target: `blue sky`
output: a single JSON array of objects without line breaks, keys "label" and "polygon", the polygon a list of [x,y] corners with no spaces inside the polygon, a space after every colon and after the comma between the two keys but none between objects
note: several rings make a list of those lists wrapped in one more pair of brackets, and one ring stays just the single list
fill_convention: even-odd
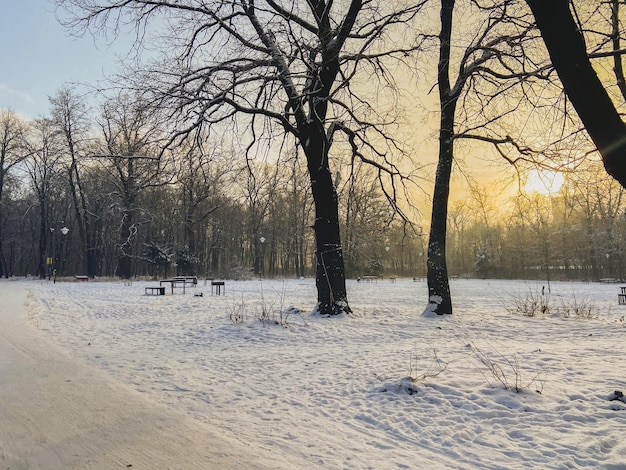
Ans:
[{"label": "blue sky", "polygon": [[26,117],[31,118],[48,115],[49,111],[48,96],[54,95],[64,84],[74,82],[95,84],[107,74],[115,72],[118,55],[128,52],[128,41],[119,40],[110,45],[103,39],[94,40],[91,36],[73,38],[57,21],[52,0],[0,0],[0,109],[8,108]]}]

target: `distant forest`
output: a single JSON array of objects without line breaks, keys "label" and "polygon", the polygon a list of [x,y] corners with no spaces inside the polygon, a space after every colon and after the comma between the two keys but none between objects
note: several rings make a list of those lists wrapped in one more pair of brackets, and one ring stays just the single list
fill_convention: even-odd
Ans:
[{"label": "distant forest", "polygon": [[[84,109],[66,89],[53,100],[53,117],[27,121],[8,111],[0,112],[5,147],[23,150],[4,174],[2,206],[2,276],[48,276],[54,269],[60,277],[78,275],[136,277],[155,277],[180,274],[230,278],[315,276],[313,209],[304,163],[295,150],[272,161],[233,158],[233,145],[224,138],[220,144],[206,147],[198,140],[159,159],[151,158],[148,144],[133,157],[103,154],[106,136],[134,136],[139,142],[126,142],[128,146],[151,141],[147,133],[157,131],[149,117],[118,105],[118,114],[99,117],[106,123],[106,134],[83,113],[72,130],[73,148],[89,145],[92,156],[73,158],[59,112],[69,106],[76,112]],[[495,188],[472,186],[466,199],[451,203],[448,230],[448,263],[451,276],[596,280],[603,278],[625,278],[626,206],[623,189],[593,161],[565,175],[565,182],[555,195],[521,191],[507,201],[497,198]],[[389,203],[376,181],[376,172],[366,165],[356,165],[350,175],[336,174],[347,277],[369,275],[423,277],[426,273],[427,228],[391,215]],[[81,217],[88,233],[81,234],[77,219]]]}]

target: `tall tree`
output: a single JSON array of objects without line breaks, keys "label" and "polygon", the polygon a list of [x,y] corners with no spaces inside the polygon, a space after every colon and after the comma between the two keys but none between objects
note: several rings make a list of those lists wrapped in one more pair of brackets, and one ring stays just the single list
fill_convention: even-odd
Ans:
[{"label": "tall tree", "polygon": [[95,212],[88,207],[88,200],[83,186],[79,156],[82,148],[82,155],[85,156],[86,136],[89,129],[89,122],[86,107],[77,94],[67,87],[63,87],[54,96],[50,98],[52,119],[61,132],[64,138],[67,156],[65,168],[72,204],[74,209],[75,223],[78,231],[80,246],[80,270],[92,278],[95,276],[97,267],[97,249],[95,245],[95,230],[96,224],[94,220]]},{"label": "tall tree", "polygon": [[24,139],[25,125],[21,119],[13,112],[9,110],[0,110],[0,276],[8,277],[10,272],[4,251],[3,229],[5,222],[2,215],[8,213],[3,209],[4,199],[4,190],[6,181],[8,176],[14,167],[20,163],[26,156],[24,145]]},{"label": "tall tree", "polygon": [[[59,187],[61,181],[59,177],[60,164],[58,165],[62,155],[62,146],[61,135],[51,119],[41,118],[31,124],[27,140],[29,157],[25,161],[25,167],[30,179],[30,184],[36,195],[39,219],[39,233],[37,273],[41,279],[46,276],[46,258],[51,258],[54,264],[47,266],[49,270],[59,268],[58,260],[56,256],[56,247],[49,241],[49,237],[58,238],[58,233],[54,232],[62,227],[57,225],[58,220],[54,220],[54,206],[58,206],[59,196],[62,192]],[[52,273],[48,272],[48,276]]]},{"label": "tall tree", "polygon": [[263,231],[264,225],[277,190],[281,166],[271,166],[264,162],[256,164],[249,160],[247,166],[239,172],[237,179],[247,212],[249,224],[248,229],[248,234],[253,256],[253,270],[255,275],[263,275],[265,245],[265,241],[269,241],[269,235]]},{"label": "tall tree", "polygon": [[[392,55],[401,60],[418,45],[397,45],[390,38],[402,37],[424,2],[398,2],[351,0],[343,2],[328,0],[287,1],[277,0],[217,0],[209,2],[199,0],[153,1],[144,0],[116,1],[56,0],[59,4],[75,14],[74,26],[88,28],[119,27],[125,13],[141,32],[152,18],[165,19],[173,30],[162,35],[171,54],[150,70],[138,87],[152,91],[155,104],[175,111],[181,119],[176,136],[184,135],[198,127],[232,119],[234,114],[248,118],[239,118],[239,123],[247,126],[250,150],[269,143],[261,138],[263,134],[271,138],[269,145],[278,145],[273,135],[277,126],[300,146],[306,158],[315,210],[317,308],[323,315],[350,312],[346,291],[343,253],[340,235],[337,196],[333,182],[333,169],[330,162],[332,143],[342,135],[351,142],[355,155],[376,165],[383,171],[396,172],[382,149],[376,149],[372,141],[373,135],[386,145],[391,142],[370,119],[381,123],[389,119],[379,115],[351,84],[358,75],[362,81],[379,78],[386,86],[393,81],[393,75],[385,70],[384,58]],[[159,29],[166,21],[159,21]],[[370,72],[366,78],[361,72]]]},{"label": "tall tree", "polygon": [[[606,171],[616,179],[626,189],[626,126],[591,63],[588,54],[583,33],[577,24],[570,10],[571,0],[526,0],[533,13],[551,59],[561,81],[565,92],[573,105],[588,133],[601,155]],[[613,51],[611,55],[621,55],[622,51]]]},{"label": "tall tree", "polygon": [[[532,27],[522,18],[517,18],[516,0],[487,2],[483,5],[478,2],[469,2],[478,9],[475,14],[484,18],[477,30],[472,32],[465,48],[460,48],[460,57],[453,55],[452,45],[454,29],[455,0],[441,0],[440,14],[441,26],[439,36],[439,57],[437,71],[437,83],[439,95],[440,116],[438,141],[439,145],[428,248],[427,275],[429,298],[425,313],[452,314],[453,310],[449,284],[446,245],[450,183],[454,159],[454,149],[455,141],[462,138],[481,140],[497,145],[512,142],[509,136],[495,137],[488,131],[489,125],[498,120],[505,112],[490,118],[484,116],[482,110],[473,113],[471,122],[465,122],[466,131],[457,131],[457,108],[462,95],[476,92],[476,82],[499,83],[509,80],[516,82],[526,79],[535,71],[526,69],[526,59],[522,46],[531,36]],[[502,89],[489,96],[482,96],[484,106],[494,102],[494,97],[502,93]],[[465,90],[468,84],[474,86],[473,90]],[[453,71],[457,71],[455,78],[451,78]],[[485,131],[483,135],[479,133],[480,128]],[[467,119],[469,109],[465,109]]]},{"label": "tall tree", "polygon": [[125,94],[121,94],[109,100],[104,104],[99,122],[103,138],[103,148],[99,155],[94,155],[101,163],[103,168],[109,173],[112,186],[112,193],[120,219],[119,230],[118,256],[116,273],[119,277],[127,279],[133,275],[133,259],[136,249],[136,236],[138,227],[149,220],[149,216],[139,217],[143,212],[138,203],[138,198],[146,189],[166,184],[162,177],[162,161],[158,158],[156,142],[160,135],[159,121],[156,115],[140,102]]},{"label": "tall tree", "polygon": [[[175,159],[177,168],[175,183],[180,192],[180,199],[184,219],[183,242],[178,249],[178,253],[186,253],[190,260],[198,260],[198,229],[219,206],[211,199],[215,192],[215,188],[226,171],[225,158],[219,158],[219,150],[206,139],[201,136],[196,136],[193,140],[184,142],[179,148]],[[182,274],[195,274],[198,267],[196,262],[190,264],[179,259],[178,266],[189,271]],[[180,265],[189,264],[185,267]]]}]

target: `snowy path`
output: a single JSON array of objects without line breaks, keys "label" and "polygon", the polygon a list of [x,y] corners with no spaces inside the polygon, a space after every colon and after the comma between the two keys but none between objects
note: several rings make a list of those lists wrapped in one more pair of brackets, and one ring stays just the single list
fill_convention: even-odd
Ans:
[{"label": "snowy path", "polygon": [[0,282],[0,465],[3,470],[32,469],[104,469],[127,468],[140,469],[279,468],[287,465],[266,456],[253,455],[253,451],[239,442],[228,441],[208,426],[181,413],[154,402],[147,397],[106,376],[103,372],[70,359],[61,349],[46,340],[27,320],[24,306],[28,300],[24,284],[17,282]]}]

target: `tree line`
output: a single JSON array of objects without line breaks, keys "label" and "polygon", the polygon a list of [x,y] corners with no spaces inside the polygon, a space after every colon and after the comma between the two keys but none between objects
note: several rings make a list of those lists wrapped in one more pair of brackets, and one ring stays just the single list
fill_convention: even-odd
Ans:
[{"label": "tree line", "polygon": [[[26,120],[7,110],[0,111],[1,141],[5,151],[1,220],[0,269],[3,277],[31,275],[43,278],[56,275],[118,276],[122,278],[192,274],[209,277],[249,278],[256,276],[310,276],[315,275],[314,210],[306,169],[295,148],[276,157],[242,160],[235,154],[243,150],[229,139],[198,139],[178,147],[168,155],[157,158],[155,142],[163,136],[143,110],[131,108],[123,95],[103,104],[97,117],[90,116],[84,103],[66,87],[51,99],[51,117]],[[423,242],[412,225],[394,222],[389,216],[389,203],[377,185],[376,175],[367,165],[356,163],[345,168],[357,177],[334,175],[340,202],[341,229],[346,245],[346,268],[349,275],[383,274],[383,254],[391,238],[403,239],[407,255],[400,275],[419,272],[419,260],[411,258]]]},{"label": "tree line", "polygon": [[452,275],[467,275],[485,278],[564,280],[596,281],[607,278],[626,279],[626,251],[624,245],[626,233],[626,209],[623,187],[604,173],[596,162],[586,162],[574,172],[567,173],[562,187],[555,193],[518,191],[506,201],[493,195],[493,188],[472,187],[466,200],[452,202],[449,215],[448,264]]},{"label": "tree line", "polygon": [[[305,168],[294,150],[279,161],[251,160],[244,165],[232,154],[237,150],[228,140],[204,149],[197,141],[169,156],[166,164],[147,155],[131,158],[115,155],[98,155],[94,149],[107,149],[106,136],[120,125],[129,134],[140,135],[139,117],[117,125],[101,116],[89,120],[81,102],[66,88],[51,99],[52,117],[27,121],[6,110],[1,112],[2,147],[14,149],[6,154],[3,190],[0,265],[3,276],[71,276],[82,273],[91,277],[164,277],[176,274],[231,278],[315,276],[314,210]],[[603,278],[625,278],[626,203],[623,188],[599,169],[597,162],[588,162],[565,174],[565,182],[558,192],[549,195],[521,190],[504,200],[494,189],[472,184],[467,199],[452,201],[448,218],[448,266],[451,276],[518,278],[597,280]],[[377,173],[362,163],[336,174],[340,224],[348,277],[381,276],[425,278],[428,237],[424,226],[390,217],[389,203],[376,181]],[[70,110],[82,118],[72,125],[74,143],[70,145],[60,109]],[[83,209],[90,220],[85,244],[77,216]],[[72,159],[71,147],[80,153],[85,145],[92,151],[88,158]],[[99,136],[96,122],[107,123]],[[349,171],[359,175],[351,179]]]}]

